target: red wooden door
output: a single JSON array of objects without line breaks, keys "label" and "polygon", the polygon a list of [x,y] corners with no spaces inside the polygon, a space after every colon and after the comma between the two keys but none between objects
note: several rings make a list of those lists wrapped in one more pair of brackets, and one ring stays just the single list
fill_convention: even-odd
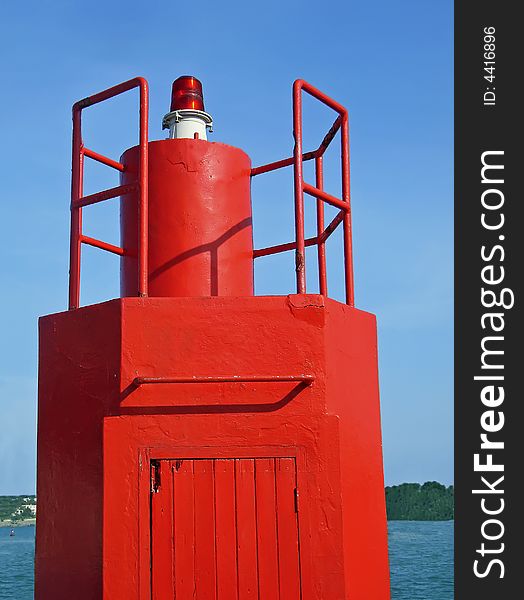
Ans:
[{"label": "red wooden door", "polygon": [[236,459],[197,459],[161,460],[153,462],[153,483],[151,497],[151,538],[152,600],[301,600],[298,523],[296,496],[296,464],[294,458]]}]

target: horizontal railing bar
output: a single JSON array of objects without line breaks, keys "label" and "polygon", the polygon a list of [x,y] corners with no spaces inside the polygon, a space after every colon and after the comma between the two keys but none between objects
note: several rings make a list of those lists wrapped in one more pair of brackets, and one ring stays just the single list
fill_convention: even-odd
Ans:
[{"label": "horizontal railing bar", "polygon": [[84,108],[88,107],[118,95],[126,91],[139,87],[143,90],[147,90],[147,83],[145,79],[141,77],[137,77],[112,87],[93,95],[80,100],[73,105],[73,111],[80,111]]},{"label": "horizontal railing bar", "polygon": [[113,245],[91,237],[82,235],[80,239],[82,243],[122,256],[125,255],[124,249],[118,246]]},{"label": "horizontal railing bar", "polygon": [[258,375],[252,376],[203,376],[181,377],[137,377],[133,380],[133,384],[137,387],[144,384],[191,384],[195,383],[199,384],[212,383],[262,383],[285,382],[291,382],[304,383],[310,386],[316,378],[312,375],[272,375],[262,376]]},{"label": "horizontal railing bar", "polygon": [[345,210],[341,209],[340,211],[334,218],[319,237],[319,243],[325,243],[325,242],[342,222],[344,218]]},{"label": "horizontal railing bar", "polygon": [[[307,238],[305,240],[305,246],[308,247],[315,245],[319,243],[323,243],[327,240],[340,224],[343,220],[345,209],[341,209],[340,211],[325,229],[321,236],[317,237]],[[259,249],[255,249],[253,252],[253,258],[257,258],[271,255],[296,249],[296,242],[286,243]]]},{"label": "horizontal railing bar", "polygon": [[77,201],[73,203],[73,208],[81,208],[90,205],[129,193],[137,189],[137,184],[130,184],[115,187],[90,195],[82,197]]},{"label": "horizontal railing bar", "polygon": [[[285,159],[257,167],[253,168],[251,171],[251,176],[255,176],[261,174],[269,172],[285,167],[293,165],[294,161],[294,157],[290,157]],[[305,161],[315,159],[318,151],[313,151],[302,154],[302,160]]]},{"label": "horizontal railing bar", "polygon": [[296,80],[294,84],[295,89],[301,89],[317,99],[337,112],[341,115],[347,114],[346,108],[307,82],[303,80]]},{"label": "horizontal railing bar", "polygon": [[[301,160],[306,161],[311,160],[323,155],[329,145],[339,130],[342,122],[342,117],[339,115],[317,149],[303,154]],[[294,157],[289,157],[289,158],[259,166],[260,167],[254,167],[251,171],[251,176],[254,176],[272,171],[289,166],[294,165]]]},{"label": "horizontal railing bar", "polygon": [[[260,249],[255,249],[253,252],[253,258],[256,258],[275,254],[288,251],[295,250],[297,246],[296,242],[291,242]],[[318,243],[317,237],[304,239],[304,243],[306,247],[312,246]]]},{"label": "horizontal railing bar", "polygon": [[326,202],[331,205],[346,211],[350,210],[349,209],[349,205],[345,202],[311,185],[304,182],[303,185],[303,191],[309,195],[317,198]]},{"label": "horizontal railing bar", "polygon": [[81,151],[84,155],[96,161],[106,165],[115,169],[121,172],[123,172],[125,169],[124,165],[92,150],[88,148],[83,147]]}]

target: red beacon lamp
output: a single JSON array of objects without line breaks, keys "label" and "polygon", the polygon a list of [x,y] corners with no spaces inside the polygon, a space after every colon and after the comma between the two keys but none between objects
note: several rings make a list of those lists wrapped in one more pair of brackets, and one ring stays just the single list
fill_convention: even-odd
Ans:
[{"label": "red beacon lamp", "polygon": [[[139,77],[79,101],[73,108],[73,147],[69,310],[40,319],[37,516],[35,600],[251,600],[389,600],[389,582],[378,385],[376,317],[355,308],[352,265],[348,114],[345,108],[303,80],[296,81],[293,88],[294,150],[290,157],[255,168],[241,149],[206,140],[213,121],[205,110],[201,82],[187,75],[174,81],[170,111],[162,120],[168,139],[148,141],[148,86]],[[266,248],[252,248],[251,178],[288,166],[294,171],[295,240]],[[87,108],[137,87],[140,94],[140,144],[125,151],[118,161],[83,146],[81,114]],[[121,297],[91,306],[80,306],[80,254],[85,244],[118,255],[121,261]],[[253,261],[282,252],[295,253],[296,292],[285,296],[254,296]],[[118,247],[85,234],[82,227],[82,212],[91,205],[120,197],[122,241]],[[302,94],[308,93],[337,114],[332,127],[315,150],[302,150]],[[325,243],[339,225],[343,230],[346,303],[328,298]],[[120,172],[120,185],[87,196],[83,190],[83,166],[86,156]],[[323,188],[323,154],[340,131],[342,172],[340,198],[329,194]],[[316,292],[307,292],[305,248],[316,245],[319,277]],[[316,203],[317,229],[315,237],[304,237],[304,197]],[[304,181],[303,163],[312,159],[315,166],[315,184]],[[335,219],[325,223],[324,204],[337,208]]]},{"label": "red beacon lamp", "polygon": [[190,138],[207,140],[207,130],[212,131],[212,119],[210,115],[204,111],[204,104],[202,86],[201,82],[193,76],[183,76],[175,80],[172,87],[172,91],[170,112],[166,114],[163,120],[163,129],[169,129],[169,139],[180,138]]}]

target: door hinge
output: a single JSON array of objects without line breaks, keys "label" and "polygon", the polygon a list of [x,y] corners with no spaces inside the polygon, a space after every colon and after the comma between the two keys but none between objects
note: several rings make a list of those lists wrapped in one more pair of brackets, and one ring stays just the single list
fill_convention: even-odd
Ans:
[{"label": "door hinge", "polygon": [[156,460],[152,460],[151,463],[150,480],[151,478],[151,487],[150,489],[151,493],[158,493],[160,489],[161,482],[160,473],[160,462]]},{"label": "door hinge", "polygon": [[295,488],[294,491],[294,508],[296,513],[298,513],[299,509],[299,493],[298,488]]}]

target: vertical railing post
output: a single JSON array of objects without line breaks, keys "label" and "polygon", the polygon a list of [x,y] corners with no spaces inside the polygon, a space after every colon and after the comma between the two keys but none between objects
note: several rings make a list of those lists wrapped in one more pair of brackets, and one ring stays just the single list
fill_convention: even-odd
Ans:
[{"label": "vertical railing post", "polygon": [[347,110],[343,115],[341,131],[341,148],[342,170],[342,198],[347,204],[347,208],[345,212],[343,221],[344,239],[345,277],[346,299],[346,303],[353,308],[354,304],[354,288],[353,265],[352,240],[351,213],[350,180],[349,132],[348,114]]},{"label": "vertical railing post", "polygon": [[138,284],[139,296],[144,297],[148,297],[148,85],[145,79],[140,78],[140,144],[139,185],[139,195],[140,193],[139,205],[139,280]]},{"label": "vertical railing post", "polygon": [[82,216],[82,208],[74,205],[83,196],[83,166],[84,158],[82,150],[81,123],[81,108],[75,104],[72,111],[73,123],[72,150],[72,172],[71,195],[71,219],[70,242],[70,263],[69,286],[69,309],[74,309],[78,308],[80,300],[80,276],[81,254]]},{"label": "vertical railing post", "polygon": [[294,176],[295,210],[296,252],[295,256],[297,289],[297,294],[306,293],[305,250],[304,217],[303,167],[302,154],[302,126],[301,81],[297,80],[294,84],[293,89],[293,133],[295,142],[294,147]]},{"label": "vertical railing post", "polygon": [[[80,100],[73,107],[72,179],[71,190],[70,270],[69,275],[69,309],[79,308],[80,301],[81,246],[83,242],[96,247],[122,255],[126,250],[82,235],[82,203],[89,204],[116,197],[115,191],[120,188],[112,188],[85,198],[83,196],[83,167],[85,155],[122,172],[125,168],[120,163],[83,147],[81,125],[81,115],[83,109],[138,87],[140,92],[139,135],[139,166],[138,183],[139,195],[138,238],[139,242],[138,259],[138,295],[146,298],[148,294],[148,83],[143,77],[137,77]],[[88,198],[93,202],[87,202]]]},{"label": "vertical railing post", "polygon": [[[317,247],[318,263],[319,285],[319,291],[321,295],[327,296],[327,282],[326,259],[325,242],[321,238],[324,231],[325,224],[324,217],[324,202],[317,198],[316,202],[317,216]],[[317,189],[323,190],[323,156],[321,155],[315,158],[316,184]]]}]

